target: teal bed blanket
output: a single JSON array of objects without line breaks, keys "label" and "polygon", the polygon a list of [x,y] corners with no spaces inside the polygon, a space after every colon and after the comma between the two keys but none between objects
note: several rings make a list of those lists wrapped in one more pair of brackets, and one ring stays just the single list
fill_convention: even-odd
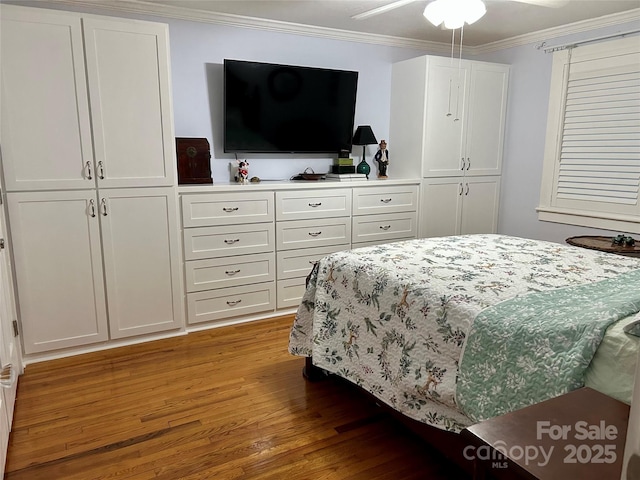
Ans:
[{"label": "teal bed blanket", "polygon": [[456,391],[456,401],[466,415],[476,422],[555,397],[583,386],[585,373],[607,329],[612,323],[640,311],[640,270],[635,270],[609,279],[587,284],[521,295],[483,310],[475,318],[462,354]]}]

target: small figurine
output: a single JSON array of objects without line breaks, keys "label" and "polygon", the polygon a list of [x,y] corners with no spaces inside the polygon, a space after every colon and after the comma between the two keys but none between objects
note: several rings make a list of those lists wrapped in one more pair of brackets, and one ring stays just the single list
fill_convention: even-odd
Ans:
[{"label": "small figurine", "polygon": [[249,169],[248,171],[249,162],[245,160],[237,160],[238,165],[237,170],[237,174],[235,177],[235,182],[243,184],[249,183],[248,182]]},{"label": "small figurine", "polygon": [[386,147],[386,140],[381,140],[379,145],[379,149],[375,155],[374,159],[378,164],[378,178],[384,179],[388,178],[387,175],[387,169],[389,161],[389,153]]}]

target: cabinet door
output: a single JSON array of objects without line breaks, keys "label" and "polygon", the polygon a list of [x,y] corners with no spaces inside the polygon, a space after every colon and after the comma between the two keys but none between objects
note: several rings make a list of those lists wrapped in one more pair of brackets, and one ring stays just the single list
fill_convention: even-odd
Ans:
[{"label": "cabinet door", "polygon": [[465,175],[497,175],[501,172],[507,97],[508,77],[509,67],[504,65],[496,65],[473,62],[471,69],[469,103],[469,108],[467,118],[466,150],[465,157],[466,161],[465,170]]},{"label": "cabinet door", "polygon": [[83,20],[85,40],[87,71],[95,147],[96,167],[100,187],[169,186],[175,184],[174,138],[172,122],[168,56],[168,26],[161,24],[123,20],[90,18]]},{"label": "cabinet door", "polygon": [[179,328],[183,325],[181,298],[182,289],[179,271],[179,262],[177,212],[177,198],[173,188],[150,188],[146,189],[130,189],[100,190],[99,195],[99,213],[102,229],[107,297],[111,338],[119,338]]},{"label": "cabinet door", "polygon": [[460,234],[476,234],[497,233],[497,228],[499,205],[499,177],[465,177],[463,187],[464,187]]},{"label": "cabinet door", "polygon": [[460,220],[464,190],[463,177],[456,178],[437,178],[424,180],[422,188],[420,216],[420,237],[434,237],[456,235],[460,233]]},{"label": "cabinet door", "polygon": [[83,345],[108,339],[99,227],[94,191],[8,193],[7,200],[12,236],[18,298],[25,354]]},{"label": "cabinet door", "polygon": [[468,62],[453,61],[447,58],[439,58],[429,57],[428,68],[426,110],[426,121],[424,137],[423,168],[423,175],[427,177],[448,176],[461,176],[463,149],[462,143],[465,112],[467,98],[466,93],[469,74]]},{"label": "cabinet door", "polygon": [[7,191],[69,189],[87,189],[95,186],[91,137],[80,19],[77,15],[65,13],[51,13],[38,9],[2,5],[0,18],[1,94],[0,132],[2,140],[4,174]]},{"label": "cabinet door", "polygon": [[14,291],[11,272],[11,264],[8,251],[8,244],[9,240],[6,235],[6,225],[4,217],[4,211],[0,208],[0,238],[4,240],[4,245],[0,246],[0,366],[5,374],[9,373],[9,377],[0,381],[4,395],[6,407],[5,411],[9,428],[12,424],[13,413],[17,389],[18,376],[22,371],[21,359],[18,350],[17,332],[14,332],[13,321],[17,319],[14,297]]}]

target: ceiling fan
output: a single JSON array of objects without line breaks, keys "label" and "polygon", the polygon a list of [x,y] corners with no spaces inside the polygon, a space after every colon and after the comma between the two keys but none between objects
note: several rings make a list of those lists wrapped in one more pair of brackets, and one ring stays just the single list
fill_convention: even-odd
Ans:
[{"label": "ceiling fan", "polygon": [[[486,11],[486,8],[482,0],[436,0],[427,4],[423,15],[432,23],[437,26],[444,22],[444,28],[453,29],[460,28],[464,22],[471,24],[483,16]],[[353,19],[360,20],[384,13],[419,0],[397,0],[390,3],[352,16]],[[511,1],[547,7],[552,7],[556,8],[565,5],[570,0],[500,0],[503,1]],[[499,1],[497,0],[484,0],[487,1]]]}]

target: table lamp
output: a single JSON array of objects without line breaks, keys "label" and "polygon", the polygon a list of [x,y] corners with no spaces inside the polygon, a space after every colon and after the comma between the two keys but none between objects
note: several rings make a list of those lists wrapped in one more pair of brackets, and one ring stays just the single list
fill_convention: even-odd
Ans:
[{"label": "table lamp", "polygon": [[356,168],[356,172],[359,173],[365,174],[367,177],[371,170],[370,166],[366,163],[365,158],[365,151],[366,145],[378,143],[372,130],[368,124],[363,126],[358,126],[354,135],[353,140],[353,145],[362,145],[363,147],[362,159]]}]

